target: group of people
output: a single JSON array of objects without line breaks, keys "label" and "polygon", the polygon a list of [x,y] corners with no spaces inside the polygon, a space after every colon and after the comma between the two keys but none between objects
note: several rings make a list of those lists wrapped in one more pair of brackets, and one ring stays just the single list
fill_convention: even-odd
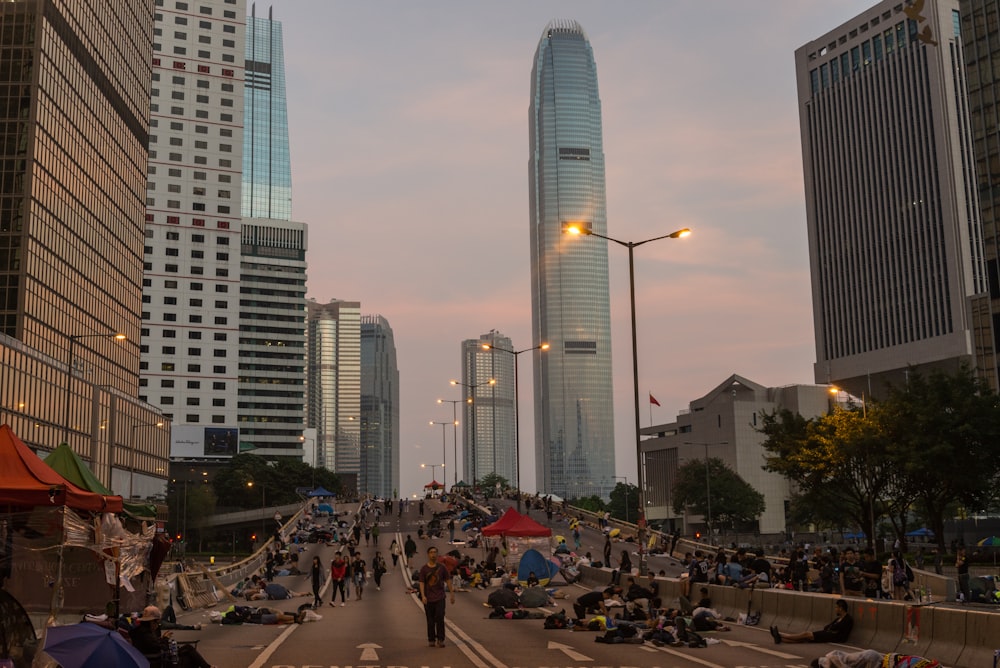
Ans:
[{"label": "group of people", "polygon": [[[388,570],[386,562],[380,551],[376,550],[369,563],[365,562],[360,552],[355,552],[346,556],[338,549],[330,565],[330,577],[332,592],[330,606],[336,606],[336,600],[339,592],[342,607],[346,605],[346,601],[351,599],[352,591],[356,601],[362,600],[365,587],[370,573],[377,590],[381,591],[381,579]],[[322,604],[320,593],[324,580],[323,575],[325,571],[318,556],[314,556],[309,576],[311,580],[315,608]],[[398,555],[393,552],[394,564]]]}]

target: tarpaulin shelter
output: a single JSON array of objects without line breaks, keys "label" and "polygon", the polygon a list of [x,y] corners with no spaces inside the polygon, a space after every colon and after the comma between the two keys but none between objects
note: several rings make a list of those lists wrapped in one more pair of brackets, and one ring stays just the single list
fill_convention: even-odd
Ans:
[{"label": "tarpaulin shelter", "polygon": [[502,517],[495,522],[483,528],[481,533],[491,545],[503,542],[507,550],[506,564],[509,569],[516,569],[523,554],[530,549],[534,549],[545,555],[551,554],[551,542],[552,530],[536,522],[526,515],[519,514],[514,508],[509,508]]},{"label": "tarpaulin shelter", "polygon": [[552,530],[544,526],[527,516],[522,515],[515,523],[504,532],[508,537],[552,537]]},{"label": "tarpaulin shelter", "polygon": [[335,494],[321,486],[313,490],[308,493],[308,497],[334,497]]},{"label": "tarpaulin shelter", "polygon": [[[67,444],[63,443],[45,458],[44,462],[59,474],[82,489],[95,493],[107,496],[113,495],[113,492],[102,484],[89,468]],[[156,517],[156,507],[150,504],[136,503],[123,501],[124,513],[138,520],[155,521]]]},{"label": "tarpaulin shelter", "polygon": [[523,516],[511,506],[497,521],[482,528],[481,533],[485,536],[495,536],[504,534],[506,530],[511,527]]},{"label": "tarpaulin shelter", "polygon": [[90,492],[67,480],[42,461],[15,435],[9,425],[0,425],[0,505],[27,506],[43,506],[64,505],[75,510],[82,510],[94,512],[123,512],[123,502],[122,497]]}]

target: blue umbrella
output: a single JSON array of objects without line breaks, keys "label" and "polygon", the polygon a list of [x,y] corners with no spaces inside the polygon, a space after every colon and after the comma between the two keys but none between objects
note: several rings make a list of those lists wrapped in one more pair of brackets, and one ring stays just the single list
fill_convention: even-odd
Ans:
[{"label": "blue umbrella", "polygon": [[993,547],[1000,546],[1000,537],[994,536],[990,536],[980,540],[975,544],[978,546],[989,546]]},{"label": "blue umbrella", "polygon": [[920,528],[905,534],[908,537],[933,537],[935,532],[925,527]]},{"label": "blue umbrella", "polygon": [[110,666],[123,667],[149,668],[150,662],[139,650],[134,647],[118,632],[92,623],[85,622],[77,624],[47,628],[43,650],[64,668],[106,668]]}]

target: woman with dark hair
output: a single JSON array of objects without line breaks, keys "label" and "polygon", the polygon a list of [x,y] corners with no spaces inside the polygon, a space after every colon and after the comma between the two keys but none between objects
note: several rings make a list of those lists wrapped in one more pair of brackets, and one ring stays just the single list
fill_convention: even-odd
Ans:
[{"label": "woman with dark hair", "polygon": [[320,595],[320,590],[323,580],[324,569],[321,563],[319,556],[314,556],[312,562],[310,570],[310,574],[314,598],[313,609],[321,607],[322,603]]}]

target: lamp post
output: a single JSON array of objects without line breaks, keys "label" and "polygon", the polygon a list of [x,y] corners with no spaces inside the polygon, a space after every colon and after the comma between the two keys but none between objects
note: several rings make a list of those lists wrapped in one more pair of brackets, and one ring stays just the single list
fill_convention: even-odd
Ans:
[{"label": "lamp post", "polygon": [[476,415],[475,396],[475,389],[483,385],[496,385],[496,380],[491,378],[487,383],[471,384],[464,383],[454,379],[450,380],[450,384],[463,387],[468,389],[470,393],[467,403],[473,405],[471,411],[471,441],[470,446],[471,464],[470,468],[473,476],[473,487],[475,487],[477,482],[477,470],[476,443]]},{"label": "lamp post", "polygon": [[619,480],[617,479],[623,480],[625,487],[625,520],[627,524],[629,522],[628,499],[628,485],[626,476],[612,476],[612,479]]},{"label": "lamp post", "polygon": [[[441,421],[429,421],[430,426],[440,425],[442,428],[442,473],[443,477],[442,484],[446,486],[446,474],[445,470],[446,460],[446,426],[453,423]],[[454,464],[457,469],[457,459]]]},{"label": "lamp post", "polygon": [[78,340],[90,338],[112,338],[118,341],[122,341],[127,338],[123,333],[110,333],[71,335],[67,337],[69,341],[69,355],[67,371],[67,376],[64,399],[63,441],[68,444],[70,427],[70,403],[72,380],[75,361],[75,347]]},{"label": "lamp post", "polygon": [[515,478],[514,485],[517,490],[517,509],[520,513],[522,509],[522,491],[520,487],[519,454],[519,381],[518,376],[519,360],[519,356],[523,353],[539,350],[546,351],[551,347],[548,343],[544,343],[525,349],[515,351],[497,347],[485,343],[481,346],[486,350],[496,350],[514,355],[515,405]]},{"label": "lamp post", "polygon": [[[425,464],[421,463],[421,468],[428,468],[428,467],[432,469],[432,482],[437,482],[436,477],[435,470],[439,465],[431,464]],[[444,469],[444,464],[440,465]]]},{"label": "lamp post", "polygon": [[458,458],[457,455],[457,428],[459,424],[457,417],[457,404],[462,403],[473,403],[471,398],[455,400],[445,400],[440,398],[436,400],[438,404],[451,403],[453,407],[453,463],[454,469],[453,480],[453,484],[457,485]]},{"label": "lamp post", "polygon": [[[637,479],[640,520],[644,517],[645,499],[644,486],[643,463],[640,435],[640,408],[636,324],[634,266],[634,249],[639,246],[663,239],[674,239],[686,237],[692,232],[686,228],[665,235],[638,242],[623,241],[596,233],[583,224],[567,222],[564,226],[563,231],[572,235],[594,236],[628,248],[630,300],[634,403],[635,439],[637,463]],[[642,549],[640,543],[640,555]]]},{"label": "lamp post", "polygon": [[707,508],[706,523],[710,540],[713,538],[713,534],[711,524],[711,502],[710,479],[710,474],[708,454],[708,446],[728,445],[728,441],[721,441],[719,442],[709,442],[705,443],[689,442],[684,442],[685,445],[700,445],[704,446],[705,475],[706,475],[706,504]]},{"label": "lamp post", "polygon": [[[259,486],[261,490],[262,499],[261,504],[261,543],[266,542],[265,524],[266,488],[264,483],[260,483]],[[252,489],[255,485],[254,481],[247,481],[247,487]]]},{"label": "lamp post", "polygon": [[134,498],[134,480],[135,466],[137,454],[137,429],[152,427],[159,428],[164,426],[164,422],[160,421],[159,422],[151,423],[136,424],[132,425],[132,430],[129,479],[129,499]]}]

